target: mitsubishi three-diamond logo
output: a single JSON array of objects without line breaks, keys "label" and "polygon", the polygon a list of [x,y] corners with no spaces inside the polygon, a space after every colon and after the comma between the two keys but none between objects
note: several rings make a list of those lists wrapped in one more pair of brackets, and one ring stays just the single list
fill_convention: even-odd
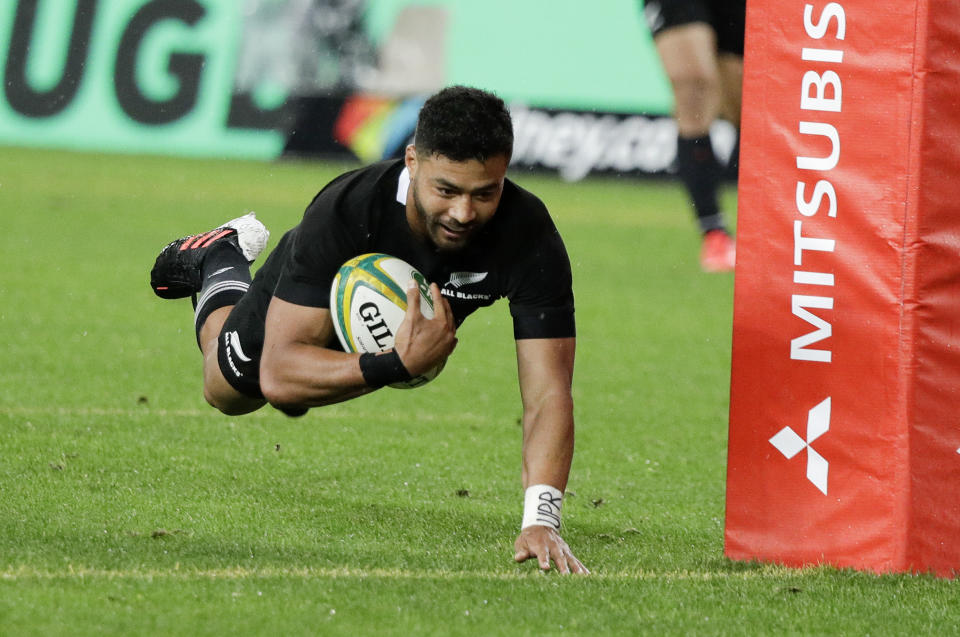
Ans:
[{"label": "mitsubishi three-diamond logo", "polygon": [[789,460],[806,448],[807,454],[807,478],[812,483],[825,495],[827,494],[829,464],[826,459],[813,449],[812,444],[815,440],[828,431],[830,425],[831,397],[827,398],[809,410],[806,431],[806,440],[788,426],[768,440],[775,447]]}]

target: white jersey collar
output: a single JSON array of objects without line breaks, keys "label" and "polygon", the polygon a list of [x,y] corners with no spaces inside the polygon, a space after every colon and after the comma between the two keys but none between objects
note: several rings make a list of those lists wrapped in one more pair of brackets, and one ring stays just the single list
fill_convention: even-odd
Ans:
[{"label": "white jersey collar", "polygon": [[397,191],[396,197],[398,202],[406,206],[408,192],[410,181],[409,170],[405,167],[399,175]]}]

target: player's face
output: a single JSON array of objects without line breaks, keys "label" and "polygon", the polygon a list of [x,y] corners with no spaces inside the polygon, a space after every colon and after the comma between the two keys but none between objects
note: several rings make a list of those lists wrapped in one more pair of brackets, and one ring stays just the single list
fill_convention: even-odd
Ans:
[{"label": "player's face", "polygon": [[494,215],[500,202],[508,160],[505,156],[494,157],[482,162],[476,160],[454,161],[440,155],[420,157],[411,146],[407,148],[406,163],[410,173],[411,185],[407,203],[407,219],[415,234],[427,239],[442,251],[461,250]]}]

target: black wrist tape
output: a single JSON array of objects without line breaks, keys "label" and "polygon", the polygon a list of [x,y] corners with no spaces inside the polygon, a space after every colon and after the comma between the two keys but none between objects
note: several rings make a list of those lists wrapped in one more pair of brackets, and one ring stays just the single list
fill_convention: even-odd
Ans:
[{"label": "black wrist tape", "polygon": [[365,381],[368,386],[375,389],[394,383],[411,380],[412,377],[401,361],[399,356],[395,350],[379,354],[365,353],[360,356],[359,363]]}]

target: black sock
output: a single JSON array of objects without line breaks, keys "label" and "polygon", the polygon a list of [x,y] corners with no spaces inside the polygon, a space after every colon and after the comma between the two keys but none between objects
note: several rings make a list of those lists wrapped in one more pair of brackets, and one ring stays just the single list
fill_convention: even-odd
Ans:
[{"label": "black sock", "polygon": [[201,272],[203,278],[201,289],[195,300],[195,328],[198,344],[200,344],[200,332],[206,320],[212,312],[222,307],[235,305],[248,289],[252,280],[248,263],[241,253],[231,245],[224,243],[222,247],[212,250],[204,259]]},{"label": "black sock", "polygon": [[712,230],[726,230],[718,203],[718,192],[721,170],[714,153],[709,135],[704,135],[699,137],[691,138],[678,137],[677,146],[677,161],[678,175],[685,186],[691,199],[700,229],[704,234]]}]

